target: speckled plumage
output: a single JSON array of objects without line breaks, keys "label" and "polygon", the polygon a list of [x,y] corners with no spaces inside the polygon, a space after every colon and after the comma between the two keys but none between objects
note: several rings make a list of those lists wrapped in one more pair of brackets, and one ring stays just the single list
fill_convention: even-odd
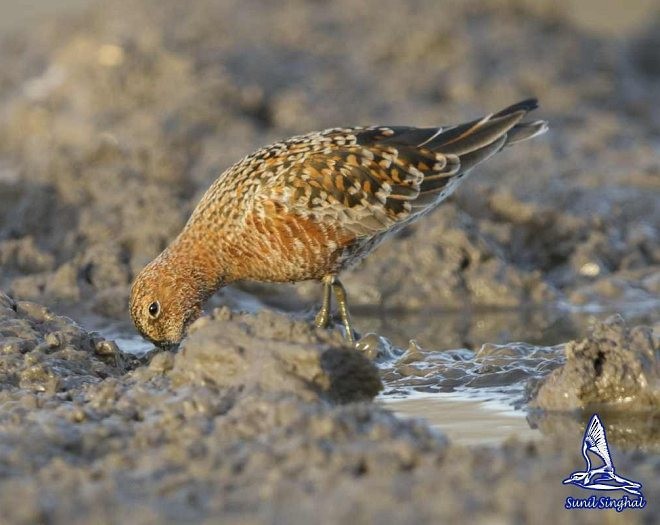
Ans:
[{"label": "speckled plumage", "polygon": [[[180,234],[166,250],[143,270],[134,283],[131,293],[131,314],[140,332],[156,343],[172,344],[180,340],[188,324],[200,314],[203,302],[219,287],[240,279],[276,282],[291,282],[335,276],[365,256],[387,236],[432,210],[449,195],[472,168],[506,146],[536,136],[547,129],[544,121],[520,123],[526,113],[536,107],[536,100],[527,100],[481,119],[448,128],[378,127],[335,128],[289,139],[263,148],[248,156],[224,172],[209,188]],[[158,301],[158,316],[149,315],[148,307]]]}]

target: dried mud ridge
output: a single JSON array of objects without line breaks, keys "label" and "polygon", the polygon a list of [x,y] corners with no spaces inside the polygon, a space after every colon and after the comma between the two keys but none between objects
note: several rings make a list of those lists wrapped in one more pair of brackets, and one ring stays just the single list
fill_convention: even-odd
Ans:
[{"label": "dried mud ridge", "polygon": [[[421,421],[402,420],[369,401],[382,389],[378,368],[363,353],[346,347],[339,334],[311,328],[308,322],[269,312],[246,316],[222,308],[195,323],[178,353],[156,352],[143,359],[122,355],[113,344],[36,304],[16,301],[0,294],[0,503],[6,523],[103,523],[129,520],[133,523],[240,518],[247,523],[268,521],[337,523],[359,516],[388,523],[447,519],[538,519],[540,507],[552,517],[567,494],[560,481],[577,466],[582,420],[541,418],[538,423],[551,438],[537,443],[508,442],[501,448],[467,449],[453,445]],[[597,370],[627,366],[642,373],[636,388],[638,402],[645,409],[658,390],[658,344],[644,327],[629,330],[615,317],[583,341],[567,343],[571,357],[551,374],[538,391],[565,388],[559,379],[571,373],[571,381],[587,382]],[[634,479],[645,479],[646,491],[658,491],[658,456],[617,453],[617,467]],[[617,388],[615,372],[604,372],[611,379],[598,391],[627,393],[626,379]],[[496,361],[503,365],[522,351],[515,344],[508,353],[502,346]],[[393,369],[411,366],[410,350],[402,356],[390,355]],[[471,375],[498,373],[477,360]],[[591,391],[580,403],[622,401],[608,398],[599,399]],[[453,374],[449,369],[432,371],[440,381]],[[525,486],[526,498],[504,498]],[[626,441],[614,430],[610,439]],[[568,399],[563,408],[576,408]]]}]

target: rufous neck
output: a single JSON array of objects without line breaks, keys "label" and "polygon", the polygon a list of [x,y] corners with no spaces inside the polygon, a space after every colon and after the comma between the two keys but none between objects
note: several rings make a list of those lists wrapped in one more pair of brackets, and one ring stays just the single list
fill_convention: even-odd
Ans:
[{"label": "rufous neck", "polygon": [[178,266],[184,272],[188,273],[202,296],[209,297],[218,289],[227,283],[227,272],[217,246],[208,238],[201,238],[192,231],[184,230],[170,246],[167,250],[170,263]]}]

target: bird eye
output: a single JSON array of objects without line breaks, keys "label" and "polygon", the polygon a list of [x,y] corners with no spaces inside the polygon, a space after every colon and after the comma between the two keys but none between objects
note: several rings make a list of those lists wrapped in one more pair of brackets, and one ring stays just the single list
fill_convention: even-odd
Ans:
[{"label": "bird eye", "polygon": [[154,319],[155,319],[159,316],[160,312],[160,305],[158,301],[155,301],[150,304],[148,308],[148,312],[150,316]]}]

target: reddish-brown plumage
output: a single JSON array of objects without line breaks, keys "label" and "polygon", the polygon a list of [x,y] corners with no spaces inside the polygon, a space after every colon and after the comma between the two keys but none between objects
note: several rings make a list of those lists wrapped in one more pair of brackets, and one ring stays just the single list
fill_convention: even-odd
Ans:
[{"label": "reddish-brown plumage", "polygon": [[[293,138],[261,149],[230,168],[213,183],[196,208],[182,232],[165,251],[142,271],[132,287],[130,308],[135,324],[144,336],[159,344],[175,344],[183,337],[186,326],[200,314],[203,302],[219,287],[241,279],[277,282],[292,282],[313,279],[322,280],[339,294],[341,314],[350,333],[343,289],[336,279],[338,273],[361,259],[387,236],[432,210],[454,189],[469,170],[507,145],[528,139],[546,130],[544,121],[520,123],[525,114],[536,107],[535,101],[528,100],[473,122],[448,128],[381,127],[333,129]],[[324,296],[324,308],[317,319],[319,325],[327,324],[328,291]]]}]

